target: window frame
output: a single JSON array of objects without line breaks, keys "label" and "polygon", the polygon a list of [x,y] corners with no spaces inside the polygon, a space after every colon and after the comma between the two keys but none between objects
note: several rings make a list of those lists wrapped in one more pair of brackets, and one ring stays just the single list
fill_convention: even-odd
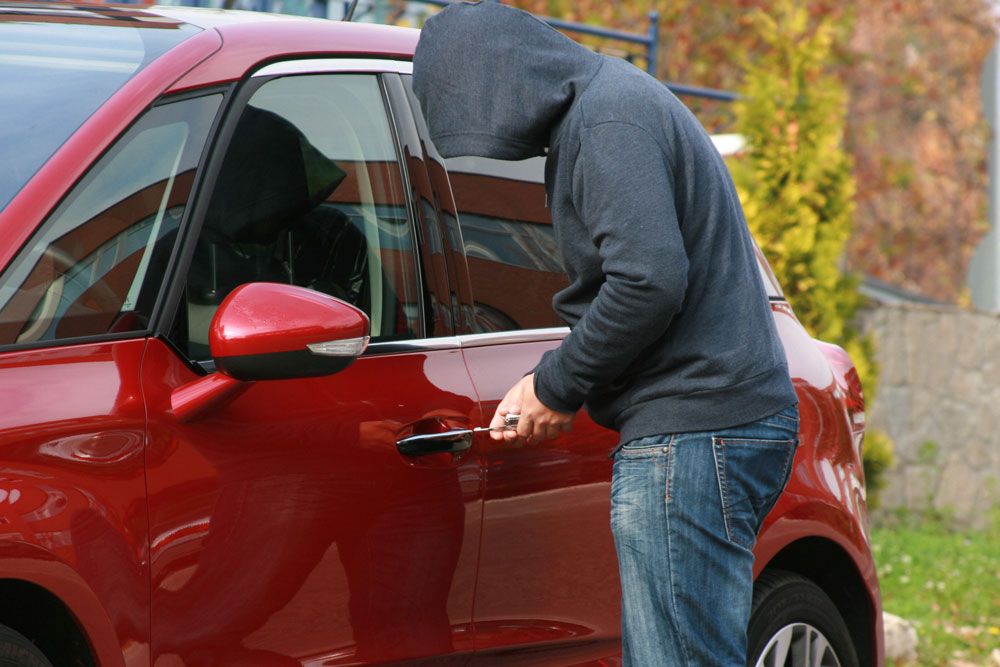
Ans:
[{"label": "window frame", "polygon": [[[230,99],[232,85],[212,85],[196,89],[162,96],[140,112],[107,145],[82,173],[51,206],[48,212],[27,237],[24,242],[12,255],[11,263],[36,241],[39,233],[81,183],[91,174],[93,170],[147,114],[157,107],[198,98],[222,94],[222,99],[209,127],[208,134],[199,156],[190,195],[178,226],[178,234],[168,260],[167,268],[168,276],[182,243],[182,237],[200,199],[199,192],[206,172],[207,158]],[[0,353],[52,348],[146,338],[155,334],[162,304],[169,290],[165,284],[161,284],[145,328],[125,332],[96,334],[0,345]]]},{"label": "window frame", "polygon": [[[459,300],[455,307],[468,309],[471,314],[475,312],[475,295],[472,285],[467,255],[456,203],[453,196],[453,177],[447,166],[448,160],[441,158],[429,136],[421,110],[412,89],[412,69],[400,71],[398,79],[404,88],[405,97],[400,103],[405,103],[418,126],[415,130],[429,157],[436,157],[440,164],[447,182],[446,191],[437,193],[455,213],[453,234],[457,234],[458,247],[454,247],[448,239],[448,231],[443,228],[446,223],[443,219],[441,232],[445,245],[451,288]],[[470,329],[458,331],[453,336],[427,339],[419,346],[411,345],[411,349],[447,349],[561,340],[571,331],[568,326],[524,328],[515,330],[491,332],[475,332]],[[393,351],[404,351],[404,346],[386,343],[393,346]]]},{"label": "window frame", "polygon": [[377,58],[332,57],[278,61],[263,65],[238,84],[225,107],[212,141],[210,153],[204,163],[204,178],[196,184],[194,206],[190,207],[190,218],[182,222],[178,245],[168,267],[163,299],[159,310],[153,310],[153,335],[168,344],[191,369],[201,375],[216,371],[214,360],[194,360],[172,340],[171,333],[180,313],[187,274],[219,174],[242,113],[256,92],[268,82],[281,78],[322,75],[355,74],[369,74],[375,78],[389,127],[389,132],[401,174],[404,202],[416,273],[415,278],[418,289],[419,333],[410,339],[372,342],[362,356],[368,356],[398,352],[404,349],[426,349],[422,342],[427,331],[426,312],[425,271],[418,245],[421,241],[415,227],[415,212],[410,190],[410,175],[402,155],[399,132],[384,80],[385,75],[412,71],[412,64],[407,61]]},{"label": "window frame", "polygon": [[759,274],[767,296],[770,302],[785,302],[787,301],[782,288],[759,245],[752,238],[755,258]]}]

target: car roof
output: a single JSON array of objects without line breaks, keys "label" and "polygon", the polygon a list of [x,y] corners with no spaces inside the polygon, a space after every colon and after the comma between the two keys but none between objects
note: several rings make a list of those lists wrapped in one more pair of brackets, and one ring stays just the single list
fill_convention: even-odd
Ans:
[{"label": "car roof", "polygon": [[324,22],[328,19],[298,16],[259,11],[183,6],[157,5],[143,8],[143,11],[165,17],[174,20],[191,24],[204,29],[224,29],[228,26],[256,23]]},{"label": "car roof", "polygon": [[[10,2],[0,0],[0,7],[20,20],[43,21],[54,24],[95,23],[155,27],[162,25],[188,24],[221,37],[221,46],[206,60],[163,92],[174,92],[199,86],[238,80],[261,64],[292,58],[343,56],[379,57],[411,60],[420,30],[367,23],[353,23],[319,18],[284,15],[265,12],[172,6],[154,6],[146,7],[40,2]],[[170,58],[169,52],[160,58]],[[197,41],[196,36],[186,41]]]},{"label": "car roof", "polygon": [[286,59],[332,56],[360,56],[411,60],[420,32],[415,29],[366,23],[351,23],[326,19],[275,14],[263,12],[168,6],[153,6],[144,10],[169,20],[185,22],[219,34],[223,43],[218,52],[171,86],[170,92],[206,85],[237,80],[263,63]]}]

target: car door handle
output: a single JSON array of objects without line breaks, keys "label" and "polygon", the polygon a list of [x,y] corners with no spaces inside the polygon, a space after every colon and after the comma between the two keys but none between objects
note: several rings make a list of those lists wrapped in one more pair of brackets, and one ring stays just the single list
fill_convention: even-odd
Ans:
[{"label": "car door handle", "polygon": [[470,449],[472,442],[473,431],[469,429],[457,429],[448,431],[436,433],[411,435],[396,441],[397,449],[402,455],[415,456],[433,453],[455,453]]}]

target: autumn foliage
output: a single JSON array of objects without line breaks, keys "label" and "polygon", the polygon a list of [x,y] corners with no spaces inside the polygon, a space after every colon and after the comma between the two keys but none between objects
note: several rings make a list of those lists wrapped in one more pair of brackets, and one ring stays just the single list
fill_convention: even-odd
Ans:
[{"label": "autumn foliage", "polygon": [[855,232],[849,246],[850,263],[868,274],[944,301],[961,300],[971,253],[986,231],[985,214],[987,191],[986,154],[990,131],[982,119],[980,80],[982,64],[996,38],[993,10],[985,0],[907,0],[859,3],[849,48],[854,60],[845,64],[844,77],[850,84],[851,103],[847,136],[859,184]]},{"label": "autumn foliage", "polygon": [[[963,295],[969,258],[985,231],[987,127],[982,119],[979,82],[982,65],[996,38],[996,19],[990,0],[799,0],[796,5],[806,10],[813,21],[826,20],[835,34],[831,65],[848,93],[845,145],[853,163],[856,182],[854,229],[847,246],[847,265],[858,272],[943,301],[959,301]],[[658,72],[661,79],[731,90],[739,88],[746,69],[766,48],[750,17],[757,8],[773,15],[776,0],[692,0],[604,2],[593,0],[518,0],[512,3],[535,13],[645,33],[650,9],[657,9],[662,17]],[[687,99],[704,123],[714,130],[731,131],[733,117],[727,105]],[[590,38],[580,41],[614,53],[631,53],[637,65],[646,67],[642,48]]]}]

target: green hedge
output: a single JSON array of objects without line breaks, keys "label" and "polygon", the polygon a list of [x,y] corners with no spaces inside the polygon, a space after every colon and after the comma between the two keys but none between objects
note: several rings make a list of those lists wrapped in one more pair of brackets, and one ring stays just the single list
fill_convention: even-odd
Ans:
[{"label": "green hedge", "polygon": [[[802,324],[814,337],[841,345],[854,359],[870,405],[878,375],[871,337],[862,335],[853,324],[862,300],[857,290],[858,278],[844,269],[845,247],[853,226],[855,184],[851,159],[842,146],[848,95],[840,81],[830,70],[837,27],[828,20],[811,16],[799,3],[777,0],[770,14],[757,9],[750,21],[765,48],[749,55],[741,95],[734,108],[738,132],[747,140],[747,149],[730,163],[751,231],[766,254]],[[869,432],[866,437],[865,466],[870,505],[876,505],[883,471],[892,464],[892,445],[886,434]]]}]

